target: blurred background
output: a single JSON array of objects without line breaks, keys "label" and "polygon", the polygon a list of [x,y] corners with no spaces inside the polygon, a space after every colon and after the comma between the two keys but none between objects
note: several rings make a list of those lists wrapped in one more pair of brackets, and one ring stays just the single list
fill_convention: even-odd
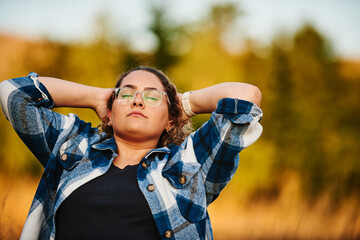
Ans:
[{"label": "blurred background", "polygon": [[[262,137],[253,145],[240,154],[240,165],[235,177],[219,197],[209,208],[215,239],[360,239],[360,104],[360,0],[302,0],[238,0],[228,1],[204,0],[200,1],[146,0],[119,1],[113,0],[74,0],[50,1],[0,0],[0,80],[27,75],[31,70],[43,76],[51,76],[100,87],[113,87],[118,74],[139,65],[151,66],[163,70],[173,81],[181,92],[198,89],[226,81],[245,82],[256,85],[261,89],[263,96],[261,108],[265,111],[262,123],[264,130]],[[41,166],[18,138],[5,118],[0,116],[0,239],[18,239],[42,172]],[[100,122],[91,110],[73,109],[56,109],[63,114],[73,112],[97,126]],[[194,117],[194,123],[197,128],[208,119],[208,115]]]}]

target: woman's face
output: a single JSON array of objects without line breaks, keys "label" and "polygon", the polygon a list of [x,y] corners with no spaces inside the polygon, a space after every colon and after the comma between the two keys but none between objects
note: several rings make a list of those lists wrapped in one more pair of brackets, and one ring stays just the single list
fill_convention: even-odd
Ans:
[{"label": "woman's face", "polygon": [[[143,100],[141,93],[137,93],[134,100],[129,104],[124,105],[117,99],[114,100],[109,116],[113,127],[115,137],[119,137],[125,140],[136,141],[146,141],[153,140],[157,142],[165,128],[168,126],[169,121],[169,117],[167,100],[167,96],[164,96],[159,106],[154,107],[146,105]],[[133,88],[137,91],[143,91],[148,88],[155,88],[160,91],[165,91],[163,86],[157,76],[149,72],[141,70],[133,71],[123,79],[120,87],[127,86]]]}]

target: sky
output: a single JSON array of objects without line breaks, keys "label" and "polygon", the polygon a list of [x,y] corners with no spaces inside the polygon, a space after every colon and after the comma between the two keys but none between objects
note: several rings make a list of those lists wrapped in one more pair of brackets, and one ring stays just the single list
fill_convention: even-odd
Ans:
[{"label": "sky", "polygon": [[179,23],[189,23],[197,21],[205,17],[212,4],[231,2],[236,4],[245,13],[240,19],[234,31],[240,30],[242,37],[251,37],[265,44],[269,43],[274,36],[280,32],[287,31],[294,34],[306,21],[312,23],[332,44],[333,48],[338,55],[345,58],[360,59],[360,0],[230,0],[184,0],[180,1],[172,0],[30,0],[0,0],[0,33],[17,35],[29,38],[48,38],[68,42],[85,40],[94,35],[95,18],[101,12],[105,12],[115,33],[127,37],[135,49],[142,51],[150,50],[156,43],[155,37],[147,29],[151,21],[150,10],[151,3],[164,5],[170,20]]}]

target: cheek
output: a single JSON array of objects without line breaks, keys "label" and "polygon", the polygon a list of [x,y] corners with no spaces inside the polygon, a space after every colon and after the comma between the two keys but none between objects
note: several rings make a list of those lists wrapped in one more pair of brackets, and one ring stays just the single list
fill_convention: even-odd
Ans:
[{"label": "cheek", "polygon": [[124,112],[123,106],[122,105],[114,104],[113,104],[111,112],[111,116],[110,116],[113,122],[117,120],[121,119],[122,116]]},{"label": "cheek", "polygon": [[155,115],[155,121],[152,123],[154,124],[159,128],[165,129],[169,121],[169,115],[167,107],[160,111],[156,114]]},{"label": "cheek", "polygon": [[163,120],[167,122],[168,120],[169,122],[169,112],[167,107],[167,105],[165,109],[164,107],[164,111],[163,109],[161,116],[162,115]]}]

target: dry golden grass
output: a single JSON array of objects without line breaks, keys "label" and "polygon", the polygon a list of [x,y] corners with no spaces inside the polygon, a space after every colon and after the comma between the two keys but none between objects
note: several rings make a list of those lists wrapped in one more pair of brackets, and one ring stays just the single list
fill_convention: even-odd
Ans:
[{"label": "dry golden grass", "polygon": [[[307,206],[301,198],[298,191],[299,182],[295,176],[288,176],[287,182],[284,186],[278,199],[271,202],[261,201],[254,203],[247,203],[241,200],[232,194],[233,190],[231,185],[225,189],[219,198],[209,208],[210,217],[212,221],[215,239],[219,240],[228,239],[360,239],[360,205],[357,199],[349,199],[342,204],[338,209],[331,208],[329,199],[326,195],[320,199],[311,207]],[[14,178],[10,177],[5,174],[0,174],[0,202],[1,206],[0,213],[0,239],[4,240],[13,239],[18,239],[37,186],[38,179],[27,177],[20,177]]]},{"label": "dry golden grass", "polygon": [[287,180],[282,189],[279,197],[274,201],[260,201],[252,203],[245,203],[236,199],[231,192],[231,186],[223,191],[221,196],[209,207],[209,211],[213,226],[215,239],[219,240],[226,239],[360,239],[360,207],[359,200],[354,198],[345,200],[339,207],[335,209],[331,205],[329,196],[325,195],[317,200],[312,206],[308,206],[299,193],[299,182],[296,175],[287,175]]},{"label": "dry golden grass", "polygon": [[36,190],[38,182],[38,179],[33,178],[26,176],[20,176],[15,178],[3,173],[0,173],[0,239],[4,240],[11,239],[19,239],[21,231],[31,205],[32,200]]}]

